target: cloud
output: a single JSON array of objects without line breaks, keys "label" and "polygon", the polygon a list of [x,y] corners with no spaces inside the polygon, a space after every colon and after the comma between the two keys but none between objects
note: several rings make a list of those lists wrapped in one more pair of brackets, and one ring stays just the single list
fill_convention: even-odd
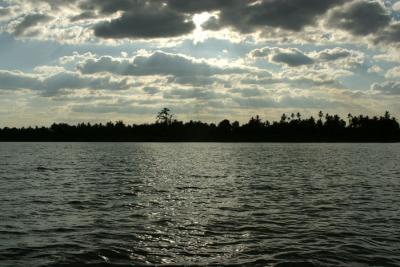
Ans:
[{"label": "cloud", "polygon": [[0,70],[0,89],[5,90],[17,90],[26,89],[36,91],[45,96],[56,96],[54,95],[65,93],[65,90],[93,89],[106,90],[122,90],[131,88],[131,85],[127,79],[116,79],[109,76],[104,76],[82,75],[78,73],[66,71],[45,76],[41,74],[29,74],[21,72]]},{"label": "cloud", "polygon": [[101,114],[110,113],[125,114],[148,115],[152,116],[158,112],[160,108],[157,106],[152,106],[152,107],[140,105],[135,105],[132,103],[115,103],[97,103],[87,104],[81,105],[83,104],[71,105],[71,111],[78,113],[92,113]]},{"label": "cloud", "polygon": [[242,108],[309,108],[318,109],[335,108],[339,107],[348,106],[346,103],[335,100],[328,100],[316,97],[310,96],[285,96],[278,98],[267,97],[247,98],[232,98]]},{"label": "cloud", "polygon": [[35,76],[27,74],[20,72],[14,71],[0,70],[0,89],[5,90],[9,90],[24,89],[33,87],[37,87],[37,85],[39,82],[37,78]]},{"label": "cloud", "polygon": [[397,2],[393,4],[392,9],[395,11],[400,12],[400,1],[397,1]]},{"label": "cloud", "polygon": [[398,44],[400,41],[400,23],[398,22],[392,24],[378,33],[377,33],[374,39],[375,44],[380,43],[393,43]]},{"label": "cloud", "polygon": [[173,89],[166,92],[163,95],[165,99],[189,99],[204,100],[221,99],[224,95],[220,93],[218,93],[212,90],[207,90],[196,88],[192,88],[188,89]]},{"label": "cloud", "polygon": [[390,15],[384,6],[379,1],[373,1],[357,0],[346,3],[343,7],[338,7],[330,11],[327,20],[327,26],[344,30],[354,35],[363,36],[378,32],[379,31],[389,25],[391,19]]},{"label": "cloud", "polygon": [[376,73],[378,74],[384,71],[385,70],[381,69],[383,68],[377,65],[374,65],[369,68],[368,69],[368,73]]},{"label": "cloud", "polygon": [[103,72],[127,76],[150,76],[155,75],[176,77],[175,81],[179,83],[204,84],[209,84],[215,82],[207,78],[216,75],[239,73],[246,71],[239,68],[224,68],[212,65],[208,63],[178,54],[174,54],[158,51],[151,54],[145,55],[138,55],[131,59],[123,58],[115,58],[108,56],[104,56],[97,59],[88,59],[78,66],[78,69],[85,74],[91,74]]},{"label": "cloud", "polygon": [[264,58],[270,62],[284,64],[290,67],[297,67],[305,65],[310,65],[319,66],[319,68],[326,68],[329,66],[337,68],[345,68],[350,69],[361,65],[364,61],[364,54],[361,52],[337,47],[320,51],[315,51],[307,53],[307,54],[296,48],[265,47],[260,49],[256,49],[250,52],[250,57],[255,58]]},{"label": "cloud", "polygon": [[170,77],[167,82],[186,85],[201,86],[208,86],[218,82],[222,83],[226,81],[224,81],[215,77],[203,76],[195,75],[197,76],[190,76],[174,77]]},{"label": "cloud", "polygon": [[12,14],[12,9],[8,7],[1,7],[0,5],[0,20],[2,20],[2,18],[7,17]]},{"label": "cloud", "polygon": [[[79,3],[79,7],[83,10],[87,11],[90,10],[96,10],[103,14],[109,15],[119,11],[126,11],[134,9],[140,9],[144,8],[147,3],[148,5],[150,1],[142,0],[119,0],[115,1],[103,0],[84,0]],[[65,0],[61,0],[59,1],[63,1]]]},{"label": "cloud", "polygon": [[343,48],[337,47],[333,49],[326,49],[318,53],[318,59],[319,59],[323,61],[334,61],[336,60],[350,57],[352,54],[353,53],[349,50]]},{"label": "cloud", "polygon": [[387,71],[385,77],[389,79],[400,79],[400,67],[395,67]]},{"label": "cloud", "polygon": [[251,97],[260,96],[262,95],[262,91],[258,89],[254,88],[235,88],[230,91],[231,93],[235,93],[239,94],[243,97]]},{"label": "cloud", "polygon": [[332,49],[326,49],[318,52],[314,52],[312,56],[315,60],[321,64],[327,63],[332,65],[336,65],[336,68],[340,68],[349,69],[359,66],[363,64],[365,60],[365,56],[363,52],[343,48],[339,47],[336,47]]},{"label": "cloud", "polygon": [[[228,9],[239,6],[243,6],[243,0],[200,0],[202,1],[196,0],[167,0],[168,6],[174,9],[182,12],[191,13],[199,13],[207,11],[221,10]],[[254,0],[249,0],[248,3],[254,2]]]},{"label": "cloud", "polygon": [[146,93],[152,95],[156,94],[161,91],[160,90],[160,89],[156,87],[148,86],[144,87],[142,90]]},{"label": "cloud", "polygon": [[96,25],[94,29],[94,33],[97,37],[106,38],[160,38],[181,36],[192,32],[195,28],[194,22],[184,14],[175,11],[163,6],[146,6],[146,5],[136,9],[132,9],[122,14],[122,16],[114,20],[102,22]]},{"label": "cloud", "polygon": [[20,36],[25,35],[28,29],[36,26],[42,23],[50,21],[53,18],[49,16],[44,14],[31,14],[27,15],[16,25],[13,33],[17,36]]},{"label": "cloud", "polygon": [[77,73],[71,72],[58,73],[58,74],[47,77],[41,82],[39,90],[44,91],[44,94],[51,96],[57,94],[64,89],[69,90],[87,89],[120,90],[129,89],[130,86],[126,79],[120,80],[116,80],[108,76],[95,76],[81,75]]},{"label": "cloud", "polygon": [[[230,26],[242,32],[249,32],[257,30],[261,30],[267,26],[271,27],[284,29],[294,31],[300,31],[306,26],[315,24],[317,18],[325,13],[331,8],[344,2],[343,0],[322,1],[320,0],[262,0],[260,1],[251,1],[247,2],[247,5],[237,5],[232,8],[227,8],[220,10],[220,12],[218,23],[220,27],[225,27]],[[213,23],[215,29],[215,20]]]},{"label": "cloud", "polygon": [[380,84],[376,83],[375,83],[371,86],[371,90],[376,91],[382,94],[393,95],[400,95],[400,82],[397,82],[392,81],[388,82],[385,82]]},{"label": "cloud", "polygon": [[309,65],[314,63],[313,59],[309,57],[299,50],[295,48],[289,48],[287,49],[275,47],[271,48],[272,47],[265,47],[265,48],[253,50],[250,54],[255,58],[266,58],[270,61],[277,63],[282,63],[287,65],[291,67],[295,67],[303,65]]},{"label": "cloud", "polygon": [[[282,38],[297,41],[301,38],[309,42],[322,40],[322,28],[315,28],[324,21],[327,26],[334,29],[341,29],[357,36],[363,36],[371,34],[377,34],[374,39],[376,43],[380,42],[395,43],[399,41],[399,30],[395,22],[400,17],[393,15],[395,11],[383,5],[380,0],[331,0],[327,1],[315,0],[186,0],[72,0],[68,1],[58,0],[12,0],[17,18],[25,17],[18,27],[12,21],[9,26],[16,26],[15,35],[40,39],[49,39],[64,42],[94,42],[99,40],[92,37],[99,37],[103,43],[115,39],[147,39],[185,37],[195,32],[196,26],[193,20],[194,16],[203,12],[208,12],[209,20],[202,25],[203,29],[214,30],[228,29],[229,33],[250,33],[259,32],[263,38]],[[2,7],[0,13],[10,14],[10,7]],[[39,35],[34,31],[28,31],[29,27],[47,33]],[[49,25],[53,18],[57,18],[57,24]],[[288,35],[287,31],[291,31],[293,35]],[[40,24],[43,28],[35,27]],[[397,7],[396,3],[393,8]]]}]

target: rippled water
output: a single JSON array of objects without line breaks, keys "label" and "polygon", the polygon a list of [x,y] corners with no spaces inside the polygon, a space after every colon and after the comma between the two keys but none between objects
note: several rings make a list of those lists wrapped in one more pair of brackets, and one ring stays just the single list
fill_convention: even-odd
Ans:
[{"label": "rippled water", "polygon": [[134,144],[92,144],[76,143],[10,144],[0,143],[0,266],[151,266],[155,265],[204,266],[400,266],[400,144]]}]

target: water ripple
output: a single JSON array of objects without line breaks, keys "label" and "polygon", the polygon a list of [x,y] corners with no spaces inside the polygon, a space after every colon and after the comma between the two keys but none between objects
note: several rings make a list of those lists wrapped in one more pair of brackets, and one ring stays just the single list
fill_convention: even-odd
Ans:
[{"label": "water ripple", "polygon": [[0,266],[10,267],[43,266],[264,266],[400,266],[400,178],[400,145],[396,144],[83,144],[44,143],[0,144]]}]

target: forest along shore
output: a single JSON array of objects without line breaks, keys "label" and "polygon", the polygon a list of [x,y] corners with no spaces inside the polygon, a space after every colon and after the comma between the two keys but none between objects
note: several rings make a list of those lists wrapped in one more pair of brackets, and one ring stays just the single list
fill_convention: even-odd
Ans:
[{"label": "forest along shore", "polygon": [[400,142],[400,129],[398,121],[387,112],[382,116],[375,116],[371,117],[362,115],[356,116],[348,114],[346,121],[337,115],[324,114],[321,110],[317,117],[302,118],[301,113],[283,114],[279,121],[263,121],[258,115],[252,118],[246,123],[241,125],[238,121],[232,122],[226,119],[217,124],[198,121],[183,122],[176,119],[168,108],[164,108],[158,113],[156,122],[151,124],[127,125],[121,121],[96,124],[82,123],[75,125],[70,125],[63,123],[54,124],[49,127],[5,128],[0,129],[0,141],[7,142],[111,142]]}]

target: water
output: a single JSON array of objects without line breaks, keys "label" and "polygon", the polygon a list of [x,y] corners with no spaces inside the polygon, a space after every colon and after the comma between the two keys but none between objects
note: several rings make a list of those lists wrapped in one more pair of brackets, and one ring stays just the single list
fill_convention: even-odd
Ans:
[{"label": "water", "polygon": [[0,266],[168,266],[400,266],[400,144],[134,144],[41,143],[11,144],[0,143]]}]

